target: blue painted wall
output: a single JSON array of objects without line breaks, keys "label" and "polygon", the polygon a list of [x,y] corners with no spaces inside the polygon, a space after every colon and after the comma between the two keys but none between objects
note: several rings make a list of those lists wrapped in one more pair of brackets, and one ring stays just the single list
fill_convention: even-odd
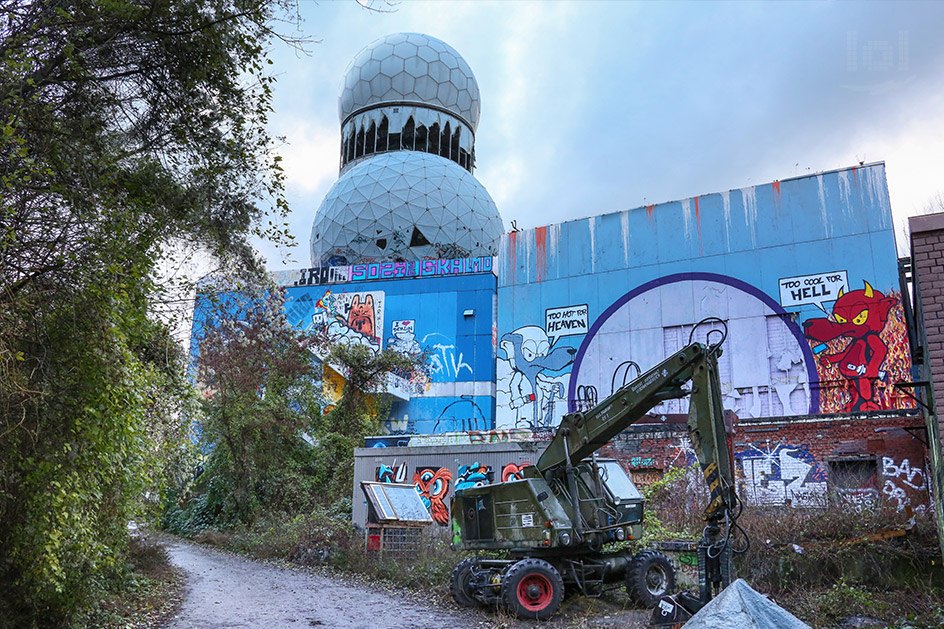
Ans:
[{"label": "blue painted wall", "polygon": [[[496,277],[489,273],[432,278],[383,280],[314,286],[286,286],[286,309],[292,324],[302,329],[311,329],[319,309],[318,303],[352,294],[372,294],[380,333],[375,335],[383,347],[399,343],[404,347],[425,348],[431,352],[430,379],[413,382],[411,400],[395,402],[384,429],[391,434],[444,432],[462,430],[486,430],[494,427],[494,394],[495,362],[492,342]],[[400,339],[394,331],[395,322],[412,321],[409,327],[398,326]],[[463,314],[471,309],[472,315]]]},{"label": "blue painted wall", "polygon": [[[504,235],[496,265],[499,277],[497,421],[500,427],[538,427],[557,424],[562,413],[591,386],[600,400],[636,372],[631,360],[644,371],[686,343],[693,324],[708,315],[725,319],[730,330],[722,366],[726,406],[745,416],[780,416],[911,407],[890,388],[895,379],[906,379],[910,364],[899,299],[895,244],[883,163],[878,163],[624,211]],[[550,312],[570,311],[572,319],[555,336]],[[670,402],[659,409],[665,412],[686,412],[685,402]],[[583,304],[587,310],[586,323],[573,319]]]}]

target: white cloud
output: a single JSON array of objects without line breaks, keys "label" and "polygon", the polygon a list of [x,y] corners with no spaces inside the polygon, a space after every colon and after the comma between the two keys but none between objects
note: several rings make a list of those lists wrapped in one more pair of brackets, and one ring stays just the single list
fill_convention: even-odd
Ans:
[{"label": "white cloud", "polygon": [[290,193],[305,195],[315,191],[337,178],[338,174],[340,148],[340,133],[338,125],[317,124],[294,117],[280,119],[277,134],[286,136],[288,144],[281,149],[287,187]]}]

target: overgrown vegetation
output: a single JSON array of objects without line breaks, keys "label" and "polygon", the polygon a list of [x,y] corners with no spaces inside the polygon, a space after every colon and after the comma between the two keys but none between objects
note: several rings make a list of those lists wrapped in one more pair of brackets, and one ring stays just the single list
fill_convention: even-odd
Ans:
[{"label": "overgrown vegetation", "polygon": [[[329,344],[324,338],[298,331],[286,318],[283,292],[273,289],[251,292],[244,286],[239,290],[201,296],[205,328],[195,333],[198,343],[197,377],[204,392],[199,422],[202,451],[209,452],[197,478],[184,482],[169,502],[162,523],[168,531],[194,537],[210,529],[218,531],[251,530],[257,520],[313,523],[312,513],[338,512],[339,506],[350,518],[350,498],[353,485],[354,448],[363,444],[364,437],[379,432],[381,419],[387,416],[390,402],[380,390],[388,373],[424,368],[427,355],[406,356],[389,349],[378,352],[364,345]],[[339,400],[330,405],[322,397],[321,370],[331,368],[343,375],[345,384]]]},{"label": "overgrown vegetation", "polygon": [[[758,591],[766,594],[813,627],[833,627],[849,616],[866,616],[892,626],[937,627],[944,623],[940,602],[944,596],[944,573],[941,569],[936,531],[931,516],[898,509],[898,503],[880,502],[877,508],[852,512],[838,500],[818,508],[746,507],[738,521],[752,542],[748,552],[735,556],[736,571]],[[703,526],[698,505],[704,505],[702,484],[692,483],[683,470],[670,470],[662,480],[647,488],[646,539],[699,538]],[[742,546],[741,538],[735,538],[735,546]]]},{"label": "overgrown vegetation", "polygon": [[152,315],[169,288],[158,281],[160,262],[169,242],[194,244],[229,266],[251,273],[259,268],[248,241],[252,234],[287,242],[280,218],[285,210],[280,172],[265,125],[271,99],[266,50],[273,23],[290,3],[261,0],[205,2],[193,0],[80,0],[42,1],[0,0],[0,459],[0,622],[18,627],[73,626],[103,593],[123,581],[128,558],[128,522],[161,504],[163,482],[174,473],[193,403],[183,373],[183,361],[167,328]]}]

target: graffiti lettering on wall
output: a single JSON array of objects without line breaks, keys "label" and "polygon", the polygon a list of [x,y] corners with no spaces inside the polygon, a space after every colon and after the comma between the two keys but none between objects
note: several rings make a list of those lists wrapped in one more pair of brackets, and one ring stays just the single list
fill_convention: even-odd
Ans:
[{"label": "graffiti lettering on wall", "polygon": [[312,285],[322,285],[355,281],[385,280],[472,274],[492,272],[493,260],[491,256],[402,262],[388,262],[302,269],[294,271],[275,272],[275,280],[281,285],[301,286]]},{"label": "graffiti lettering on wall", "polygon": [[837,495],[841,506],[846,510],[855,513],[861,513],[874,510],[878,506],[879,500],[879,491],[873,488],[850,489],[842,488],[838,488]]},{"label": "graffiti lettering on wall", "polygon": [[376,469],[375,480],[383,483],[402,484],[407,482],[407,465],[405,461],[398,464],[395,462],[390,466],[382,464]]},{"label": "graffiti lettering on wall", "polygon": [[431,350],[430,363],[431,375],[435,381],[455,381],[466,370],[469,376],[474,375],[471,365],[465,362],[463,352],[458,350],[454,341],[442,334],[436,333],[430,333],[423,337],[423,344]]},{"label": "graffiti lettering on wall", "polygon": [[[568,372],[564,371],[573,363],[576,348],[568,346],[555,346],[557,340],[564,335],[584,333],[574,328],[567,330],[556,330],[553,341],[545,330],[536,326],[525,326],[501,336],[500,347],[506,356],[497,360],[498,381],[496,405],[507,409],[514,414],[513,426],[535,429],[549,426],[558,421],[565,405],[566,387],[569,380]],[[586,316],[586,306],[552,309],[558,311],[578,310],[584,312],[579,316]]]},{"label": "graffiti lettering on wall", "polygon": [[[884,481],[882,492],[885,498],[895,503],[899,512],[912,506],[912,495],[913,491],[927,492],[927,474],[924,469],[911,466],[909,459],[904,459],[898,464],[894,458],[885,456],[882,460],[882,476]],[[922,512],[926,509],[926,505],[922,504],[913,508],[917,512]]]},{"label": "graffiti lettering on wall", "polygon": [[423,435],[412,435],[406,445],[415,446],[469,445],[473,444],[519,442],[543,440],[543,432],[540,436],[527,429],[498,429],[494,430],[476,430],[460,432],[451,432]]},{"label": "graffiti lettering on wall", "polygon": [[443,526],[447,526],[449,519],[449,514],[445,499],[450,489],[450,483],[453,477],[452,473],[448,468],[442,467],[436,469],[419,467],[416,471],[413,478],[413,482],[431,515],[434,521]]},{"label": "graffiti lettering on wall", "polygon": [[736,455],[743,473],[744,495],[751,504],[759,505],[784,506],[815,506],[824,504],[827,488],[827,473],[825,468],[817,462],[806,446],[795,446],[788,444],[780,444],[772,447],[768,442],[766,449],[750,446]]},{"label": "graffiti lettering on wall", "polygon": [[523,462],[519,464],[513,463],[509,463],[504,466],[502,470],[502,482],[506,482],[515,480],[519,480],[523,479],[522,470],[531,466],[531,462]]},{"label": "graffiti lettering on wall", "polygon": [[583,305],[546,309],[545,314],[545,329],[552,344],[561,336],[586,334],[589,328],[588,317],[588,305]]},{"label": "graffiti lettering on wall", "polygon": [[[896,396],[891,384],[906,377],[910,363],[907,355],[902,307],[897,296],[886,296],[876,290],[867,282],[863,282],[865,288],[851,291],[838,290],[830,316],[810,319],[803,322],[805,334],[818,358],[818,372],[822,383],[833,381],[844,383],[841,387],[827,387],[821,398],[821,412],[836,412],[873,411],[905,406],[905,400]],[[894,348],[894,353],[890,356],[890,348]]]},{"label": "graffiti lettering on wall", "polygon": [[312,330],[324,335],[329,343],[363,344],[379,352],[381,347],[383,329],[384,291],[332,293],[329,289],[316,303],[312,320]]},{"label": "graffiti lettering on wall", "polygon": [[645,467],[650,468],[655,466],[655,458],[651,457],[646,457],[634,456],[629,459],[629,463],[630,467]]},{"label": "graffiti lettering on wall", "polygon": [[806,305],[815,305],[826,314],[823,302],[833,301],[844,291],[848,291],[848,280],[846,270],[834,272],[803,276],[784,278],[779,279],[780,302],[785,308]]},{"label": "graffiti lettering on wall", "polygon": [[493,475],[491,467],[476,462],[470,465],[459,465],[455,488],[462,489],[488,485],[492,483]]}]

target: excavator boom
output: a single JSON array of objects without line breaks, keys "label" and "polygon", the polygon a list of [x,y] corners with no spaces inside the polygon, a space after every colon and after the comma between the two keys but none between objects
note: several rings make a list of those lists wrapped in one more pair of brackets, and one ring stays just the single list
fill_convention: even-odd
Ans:
[{"label": "excavator boom", "polygon": [[[690,396],[688,424],[693,446],[711,492],[711,500],[705,512],[706,518],[726,507],[733,508],[736,499],[734,470],[728,432],[725,426],[717,361],[721,349],[693,342],[643,374],[588,411],[571,413],[563,417],[559,429],[536,464],[537,471],[546,478],[569,464],[576,465],[604,446],[623,430],[639,420],[662,401]],[[683,384],[692,381],[692,390],[683,389]]]}]

